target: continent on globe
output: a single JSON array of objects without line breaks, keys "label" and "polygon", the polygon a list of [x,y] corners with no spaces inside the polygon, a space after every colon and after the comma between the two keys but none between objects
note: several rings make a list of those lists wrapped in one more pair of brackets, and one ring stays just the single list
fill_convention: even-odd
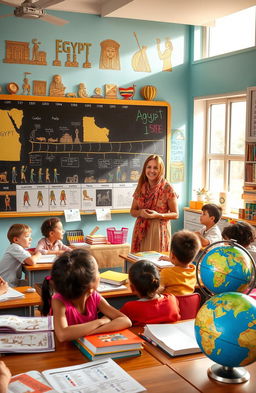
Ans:
[{"label": "continent on globe", "polygon": [[204,256],[201,262],[198,261],[200,273],[200,277],[203,284],[210,292],[214,294],[232,291],[246,292],[252,283],[254,270],[253,267],[253,262],[249,256],[241,247],[229,245],[230,246],[224,246],[216,247],[208,251]]},{"label": "continent on globe", "polygon": [[239,367],[248,365],[256,360],[256,301],[249,296],[241,293],[233,292],[228,292],[216,295],[207,300],[200,309],[196,317],[195,324],[195,335],[199,346],[204,353],[212,360],[221,365],[229,367]]},{"label": "continent on globe", "polygon": [[104,142],[109,142],[109,138],[108,137],[109,133],[109,129],[105,128],[101,128],[96,125],[95,122],[95,118],[93,117],[89,117],[85,116],[84,118],[83,116],[83,141],[86,142],[99,142],[97,143]]}]

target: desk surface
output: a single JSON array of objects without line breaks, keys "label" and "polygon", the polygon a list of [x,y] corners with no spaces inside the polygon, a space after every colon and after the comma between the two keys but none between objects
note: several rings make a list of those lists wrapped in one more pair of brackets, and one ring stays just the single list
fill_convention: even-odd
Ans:
[{"label": "desk surface", "polygon": [[[35,370],[41,371],[54,368],[70,366],[88,362],[88,360],[71,342],[59,343],[56,338],[56,351],[54,352],[29,354],[6,354],[1,358],[10,369],[13,375],[31,370]],[[148,352],[142,349],[142,355],[137,357],[115,359],[120,366],[127,371],[157,366],[162,364]]]},{"label": "desk surface", "polygon": [[14,289],[24,294],[25,296],[24,298],[8,300],[9,301],[0,302],[0,310],[6,309],[27,307],[39,305],[41,304],[41,298],[38,294],[37,292],[29,293],[24,292],[31,287],[26,286],[24,287],[15,287]]},{"label": "desk surface", "polygon": [[27,265],[25,264],[22,266],[24,271],[32,272],[36,271],[47,270],[51,270],[53,265],[53,263],[38,263],[40,264],[31,265]]},{"label": "desk surface", "polygon": [[182,377],[188,381],[201,392],[204,393],[255,393],[256,381],[256,363],[250,365],[246,367],[250,374],[250,380],[244,383],[236,384],[228,384],[215,381],[209,378],[207,374],[207,371],[210,366],[214,364],[210,359],[204,357],[204,358],[185,361],[171,364],[171,368],[176,372]]}]

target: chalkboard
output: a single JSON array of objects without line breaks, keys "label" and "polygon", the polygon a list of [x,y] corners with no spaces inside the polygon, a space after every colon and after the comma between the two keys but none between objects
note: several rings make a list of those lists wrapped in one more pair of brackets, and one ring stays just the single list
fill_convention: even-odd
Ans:
[{"label": "chalkboard", "polygon": [[[146,157],[152,154],[159,154],[166,164],[169,147],[170,105],[164,102],[155,102],[122,100],[39,97],[1,95],[0,100],[0,211],[54,211],[69,208],[78,208],[91,211],[98,206],[106,206],[118,209],[126,208],[130,202],[131,197]],[[125,200],[123,191],[120,199],[120,188],[125,189],[127,196]]]}]

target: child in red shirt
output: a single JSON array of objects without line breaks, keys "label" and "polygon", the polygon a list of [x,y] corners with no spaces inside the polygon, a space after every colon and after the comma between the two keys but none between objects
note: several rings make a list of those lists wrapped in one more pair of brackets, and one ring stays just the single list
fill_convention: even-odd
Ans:
[{"label": "child in red shirt", "polygon": [[168,323],[176,321],[180,319],[179,308],[177,300],[173,294],[159,294],[160,280],[158,269],[156,268],[154,264],[146,260],[140,260],[132,265],[129,271],[129,281],[132,292],[138,296],[140,300],[131,301],[124,304],[120,311],[130,318],[134,326],[142,326],[146,324]]}]

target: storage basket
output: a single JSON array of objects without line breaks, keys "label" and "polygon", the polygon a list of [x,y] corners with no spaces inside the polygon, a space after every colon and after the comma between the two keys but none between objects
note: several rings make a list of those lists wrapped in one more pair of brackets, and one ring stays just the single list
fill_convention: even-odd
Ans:
[{"label": "storage basket", "polygon": [[114,227],[109,227],[111,228],[107,228],[107,238],[109,243],[114,244],[121,244],[126,242],[128,233],[128,228],[121,228],[121,230],[116,230],[116,228]]}]

